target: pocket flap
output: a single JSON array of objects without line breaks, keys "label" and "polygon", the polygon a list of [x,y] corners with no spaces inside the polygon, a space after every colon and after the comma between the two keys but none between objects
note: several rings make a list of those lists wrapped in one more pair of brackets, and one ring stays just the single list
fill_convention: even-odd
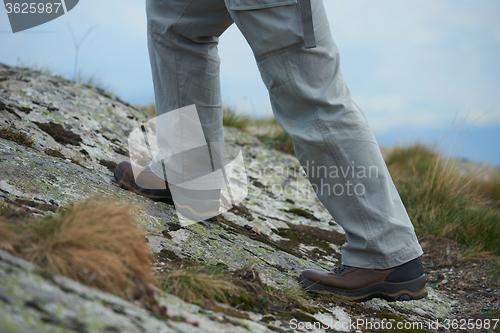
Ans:
[{"label": "pocket flap", "polygon": [[251,10],[267,8],[287,5],[296,4],[298,0],[230,0],[229,5],[229,9],[234,10]]}]

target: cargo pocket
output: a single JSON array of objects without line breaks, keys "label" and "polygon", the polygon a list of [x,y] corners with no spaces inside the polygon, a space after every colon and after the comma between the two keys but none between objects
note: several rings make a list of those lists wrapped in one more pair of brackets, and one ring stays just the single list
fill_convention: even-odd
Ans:
[{"label": "cargo pocket", "polygon": [[229,0],[229,9],[237,11],[240,10],[251,10],[267,8],[282,6],[287,5],[296,4],[298,0]]},{"label": "cargo pocket", "polygon": [[[236,12],[236,16],[243,17],[239,12],[244,11],[252,11],[266,9],[271,9],[275,7],[284,7],[282,8],[274,8],[276,9],[269,12],[274,14],[277,17],[268,17],[268,19],[277,21],[277,24],[286,24],[291,25],[291,29],[297,27],[301,30],[300,33],[301,38],[306,48],[313,48],[316,46],[314,33],[314,29],[312,15],[311,0],[228,0],[229,9]],[[269,32],[277,34],[280,33],[280,26],[276,31],[276,24],[270,24],[268,29],[263,33],[269,36]],[[284,20],[279,19],[283,16],[278,14],[286,11],[290,18],[296,21]],[[287,7],[292,7],[296,9],[297,13],[291,13],[285,9]],[[245,32],[247,24],[243,21],[240,23],[243,27],[242,32]],[[256,15],[265,16],[267,15],[262,12]],[[281,37],[286,38],[286,34]]]}]

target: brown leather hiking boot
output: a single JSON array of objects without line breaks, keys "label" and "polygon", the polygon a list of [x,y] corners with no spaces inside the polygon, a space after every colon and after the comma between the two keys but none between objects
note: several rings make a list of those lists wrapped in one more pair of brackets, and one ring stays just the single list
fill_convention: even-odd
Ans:
[{"label": "brown leather hiking boot", "polygon": [[173,204],[171,192],[168,187],[168,183],[164,180],[156,176],[148,167],[143,168],[142,169],[135,179],[132,169],[132,164],[128,161],[121,161],[114,170],[114,176],[120,187],[151,199],[155,201],[165,202],[163,203]]},{"label": "brown leather hiking boot", "polygon": [[343,265],[336,267],[329,272],[321,272],[313,270],[304,270],[299,277],[299,281],[303,288],[314,293],[330,295],[338,295],[346,299],[359,302],[369,300],[373,298],[383,298],[389,301],[400,301],[415,300],[427,297],[426,278],[421,260],[417,258],[407,263],[393,268],[381,270],[359,268]]},{"label": "brown leather hiking boot", "polygon": [[[156,201],[174,205],[173,197],[167,182],[161,178],[157,177],[148,167],[138,167],[139,171],[137,177],[134,177],[133,168],[132,164],[128,161],[123,161],[115,167],[114,176],[120,187]],[[201,220],[212,221],[216,221],[218,213],[220,190],[208,190],[204,191],[186,190],[177,188],[177,197],[182,196],[187,196],[176,205],[176,209],[185,216],[196,221]],[[207,202],[211,199],[211,205],[216,207],[217,210],[207,208]],[[188,198],[199,200],[199,203],[193,204]],[[191,205],[185,204],[187,202],[191,203]]]}]

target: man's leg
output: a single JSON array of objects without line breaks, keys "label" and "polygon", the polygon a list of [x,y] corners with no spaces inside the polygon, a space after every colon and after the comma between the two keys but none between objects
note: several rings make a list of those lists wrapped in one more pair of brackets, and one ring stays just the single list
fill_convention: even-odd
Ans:
[{"label": "man's leg", "polygon": [[312,0],[313,21],[315,30],[316,48],[305,49],[302,30],[301,9],[298,3],[276,6],[277,0],[225,0],[231,15],[252,48],[263,79],[269,91],[275,117],[284,129],[292,136],[297,157],[307,172],[319,198],[335,219],[345,230],[348,242],[342,247],[343,264],[351,266],[373,269],[387,269],[409,262],[422,254],[413,227],[389,174],[376,141],[361,110],[353,101],[340,72],[338,51],[333,41],[323,5],[321,0]]},{"label": "man's leg", "polygon": [[[186,181],[202,176],[209,172],[206,167],[211,165],[211,172],[223,163],[220,150],[224,141],[222,121],[223,117],[219,72],[220,63],[217,48],[219,36],[234,22],[227,11],[223,0],[147,0],[148,34],[148,44],[154,84],[156,112],[157,119],[168,112],[194,104],[196,107],[208,150],[199,149],[184,152],[172,156],[182,162],[175,161],[171,164],[175,170],[171,170],[171,174],[182,174]],[[191,191],[180,187],[172,187],[172,179],[168,179],[177,209],[183,206],[201,211],[197,214],[212,215],[213,211],[218,211],[220,189]],[[157,131],[159,150],[158,156],[169,156],[172,143],[167,142],[161,146],[163,136],[169,138],[169,133],[161,133],[167,128],[159,127]],[[167,162],[158,164],[155,157],[150,166],[154,173],[161,176]],[[195,127],[190,133],[182,133],[181,136],[194,134]],[[213,209],[203,209],[208,203]],[[189,217],[187,209],[182,214]]]},{"label": "man's leg", "polygon": [[[217,51],[218,37],[233,23],[223,0],[147,0],[148,42],[155,94],[156,116],[156,135],[159,151],[148,166],[142,170],[127,161],[120,162],[115,171],[115,177],[122,187],[153,199],[175,204],[177,211],[195,222],[218,214],[219,210],[221,188],[224,187],[224,180],[216,177],[203,177],[221,168],[224,163],[224,156],[221,95],[219,77],[219,59]],[[186,181],[195,181],[196,190],[186,186]],[[198,112],[194,111],[193,103]]]},{"label": "man's leg", "polygon": [[218,37],[234,22],[228,13],[223,0],[147,0],[146,4],[148,23],[148,43],[155,94],[156,116],[187,106],[195,103],[207,142],[223,142],[222,109],[219,74]]}]

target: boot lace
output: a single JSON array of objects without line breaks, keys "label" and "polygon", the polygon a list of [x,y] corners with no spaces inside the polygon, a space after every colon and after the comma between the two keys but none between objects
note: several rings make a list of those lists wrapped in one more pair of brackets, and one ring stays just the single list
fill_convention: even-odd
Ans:
[{"label": "boot lace", "polygon": [[337,266],[332,269],[332,272],[337,275],[342,273],[347,267],[346,265],[339,265],[341,266]]}]

